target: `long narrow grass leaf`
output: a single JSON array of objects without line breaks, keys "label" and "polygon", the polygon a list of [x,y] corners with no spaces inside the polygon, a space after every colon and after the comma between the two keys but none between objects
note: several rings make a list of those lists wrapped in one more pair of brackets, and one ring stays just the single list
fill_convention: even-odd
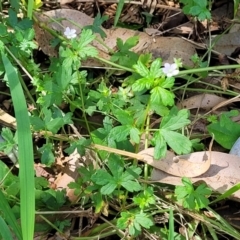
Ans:
[{"label": "long narrow grass leaf", "polygon": [[222,194],[213,201],[212,200],[211,204],[214,203],[215,203],[221,200],[225,199],[229,197],[233,194],[239,190],[240,190],[240,183],[239,183],[235,185]]},{"label": "long narrow grass leaf", "polygon": [[28,0],[27,3],[27,17],[30,19],[32,19],[33,13],[34,4],[34,0]]},{"label": "long narrow grass leaf", "polygon": [[174,220],[173,211],[174,210],[170,209],[169,216],[169,229],[168,240],[170,240],[174,239]]},{"label": "long narrow grass leaf", "polygon": [[[0,191],[0,209],[3,214],[4,218],[6,221],[11,227],[15,234],[18,239],[20,240],[22,239],[22,235],[20,227],[10,206],[9,206],[8,202],[5,197],[1,190]],[[3,230],[2,225],[0,222],[1,230],[0,232],[4,231]],[[5,239],[4,237],[3,239]],[[6,239],[8,239],[7,237]]]},{"label": "long narrow grass leaf", "polygon": [[9,86],[14,107],[15,115],[17,124],[18,138],[18,146],[19,162],[20,170],[19,168],[20,188],[20,213],[21,219],[22,235],[24,240],[32,240],[34,232],[35,206],[35,200],[34,177],[34,166],[33,151],[32,138],[30,128],[30,122],[28,114],[27,107],[23,91],[20,83],[18,74],[16,70],[11,63],[6,55],[2,52],[2,59],[4,66]]},{"label": "long narrow grass leaf", "polygon": [[10,230],[7,225],[3,218],[0,216],[0,223],[1,229],[0,233],[2,237],[2,239],[12,240],[13,239],[11,234]]},{"label": "long narrow grass leaf", "polygon": [[122,12],[124,5],[125,0],[119,0],[116,11],[116,14],[114,20],[114,26],[116,26],[118,22]]}]

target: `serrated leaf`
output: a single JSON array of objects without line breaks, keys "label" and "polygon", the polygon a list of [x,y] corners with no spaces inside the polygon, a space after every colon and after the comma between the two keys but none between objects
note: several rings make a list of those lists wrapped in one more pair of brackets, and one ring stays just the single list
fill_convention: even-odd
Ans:
[{"label": "serrated leaf", "polygon": [[162,135],[164,139],[171,148],[178,154],[186,154],[191,152],[192,144],[190,140],[188,138],[181,134],[176,132],[170,131],[164,130],[166,129],[161,129],[160,132]]},{"label": "serrated leaf", "polygon": [[197,0],[193,0],[194,3],[199,6],[203,9],[207,7],[207,0],[200,0],[202,1]]},{"label": "serrated leaf", "polygon": [[209,201],[207,197],[205,196],[209,196],[211,193],[212,192],[210,188],[209,188],[204,184],[199,185],[196,190],[195,190],[191,181],[189,178],[183,177],[182,180],[182,184],[183,182],[184,186],[177,186],[175,189],[175,196],[176,194],[178,200],[183,200],[183,206],[186,208],[194,210],[198,210],[205,207],[209,204]]},{"label": "serrated leaf", "polygon": [[44,121],[37,116],[31,116],[30,119],[30,121],[35,131],[36,130],[41,130],[45,129],[45,125]]},{"label": "serrated leaf", "polygon": [[123,160],[117,155],[111,154],[109,157],[108,162],[108,166],[111,172],[114,179],[118,181],[119,179],[119,177],[121,177],[123,172],[124,166]]},{"label": "serrated leaf", "polygon": [[91,141],[90,139],[80,138],[79,140],[75,141],[72,143],[71,143],[70,147],[66,148],[68,149],[63,150],[70,155],[71,154],[75,151],[76,148],[78,152],[81,156],[84,156],[86,147],[90,145]]},{"label": "serrated leaf", "polygon": [[167,145],[165,140],[162,135],[161,135],[159,131],[154,134],[154,137],[152,141],[153,141],[155,146],[154,151],[154,159],[158,160],[164,157],[165,157],[167,150]]},{"label": "serrated leaf", "polygon": [[159,78],[163,73],[162,69],[161,68],[162,62],[160,58],[156,58],[158,59],[155,59],[152,63],[150,67],[150,75],[154,78]]},{"label": "serrated leaf", "polygon": [[159,85],[163,88],[170,88],[174,85],[175,79],[176,78],[170,77],[166,79]]},{"label": "serrated leaf", "polygon": [[111,129],[110,134],[110,138],[113,139],[118,142],[126,140],[130,133],[131,127],[132,126],[128,126],[124,125],[125,126],[118,126]]},{"label": "serrated leaf", "polygon": [[176,194],[178,200],[184,199],[189,193],[188,192],[185,188],[184,186],[176,186],[175,190],[175,194]]},{"label": "serrated leaf", "polygon": [[98,55],[98,51],[95,47],[89,46],[85,46],[84,48],[80,49],[80,51],[78,53],[81,58],[86,58],[87,56],[92,57],[94,57]]},{"label": "serrated leaf", "polygon": [[190,112],[186,109],[182,109],[176,114],[178,115],[172,115],[172,112],[170,112],[168,116],[164,117],[161,123],[160,128],[163,129],[170,131],[178,130],[179,129],[186,126],[187,125],[191,123],[192,122],[188,119],[189,113]]},{"label": "serrated leaf", "polygon": [[62,118],[57,118],[52,120],[49,122],[45,122],[46,126],[47,129],[53,133],[57,133],[60,128],[63,127],[64,123],[64,122]]},{"label": "serrated leaf", "polygon": [[122,52],[128,51],[129,50],[133,47],[137,45],[139,38],[138,36],[135,36],[128,38],[125,42],[124,44],[121,38],[117,38],[117,43],[118,49]]},{"label": "serrated leaf", "polygon": [[20,21],[18,23],[15,27],[17,27],[21,29],[22,30],[26,30],[32,27],[33,23],[33,21],[27,18],[25,18]]},{"label": "serrated leaf", "polygon": [[186,197],[183,202],[183,205],[185,208],[194,210],[196,207],[195,199],[193,195],[190,195]]},{"label": "serrated leaf", "polygon": [[40,151],[42,155],[41,156],[41,163],[46,164],[48,166],[50,166],[53,162],[54,164],[55,159],[54,155],[52,151],[53,146],[52,145],[51,143],[46,143],[48,144],[44,144],[40,149],[39,147],[39,151]]},{"label": "serrated leaf", "polygon": [[121,212],[121,216],[117,221],[117,227],[120,229],[125,229],[128,225],[128,219],[131,218],[132,218],[132,214],[127,212]]},{"label": "serrated leaf", "polygon": [[170,106],[174,105],[174,100],[175,96],[172,92],[162,88],[161,87],[160,91],[162,103],[166,106]]},{"label": "serrated leaf", "polygon": [[123,181],[121,184],[122,186],[130,192],[139,191],[142,189],[141,184],[140,186],[139,182],[135,181]]},{"label": "serrated leaf", "polygon": [[184,14],[188,14],[190,12],[191,6],[192,5],[187,5],[182,8],[182,9],[184,13]]},{"label": "serrated leaf", "polygon": [[105,38],[106,36],[106,34],[101,27],[102,23],[108,19],[108,16],[107,15],[103,16],[99,15],[101,14],[99,12],[96,17],[95,15],[95,17],[92,25],[85,26],[84,29],[89,29],[93,31],[95,33],[99,33],[102,38]]},{"label": "serrated leaf", "polygon": [[198,6],[195,6],[191,7],[189,14],[194,15],[192,16],[197,16],[201,13],[202,9],[202,8]]},{"label": "serrated leaf", "polygon": [[137,72],[138,73],[143,77],[148,77],[149,75],[149,71],[145,65],[140,61],[138,61],[137,64],[136,63],[133,67]]},{"label": "serrated leaf", "polygon": [[92,197],[93,203],[94,201],[95,211],[96,213],[100,213],[105,204],[105,203],[102,198],[102,194],[100,192],[99,190],[99,192],[93,195]]},{"label": "serrated leaf", "polygon": [[81,35],[80,40],[78,44],[79,44],[78,46],[79,48],[83,48],[89,44],[95,39],[95,35],[93,35],[92,30],[88,29],[83,29],[81,33]]},{"label": "serrated leaf", "polygon": [[150,103],[156,105],[161,105],[163,104],[162,100],[161,91],[161,87],[156,87],[151,90],[151,94]]},{"label": "serrated leaf", "polygon": [[153,222],[145,213],[138,213],[140,214],[136,214],[135,219],[135,221],[141,225],[143,227],[148,229],[155,224]]},{"label": "serrated leaf", "polygon": [[104,185],[108,183],[108,182],[112,180],[112,176],[107,172],[104,170],[101,169],[99,170],[91,177],[92,181],[93,181],[98,184],[100,185]]},{"label": "serrated leaf", "polygon": [[217,142],[222,146],[227,149],[231,149],[231,148],[240,135],[240,124],[234,122],[226,116],[225,115],[221,115],[220,120],[219,122],[208,125],[207,128],[210,133],[214,134],[214,138],[216,142]]},{"label": "serrated leaf", "polygon": [[138,144],[140,141],[140,131],[136,128],[134,127],[130,129],[130,138],[133,142]]},{"label": "serrated leaf", "polygon": [[182,180],[183,185],[184,183],[184,187],[188,194],[189,194],[193,193],[194,189],[193,185],[190,179],[186,177],[183,177]]},{"label": "serrated leaf", "polygon": [[139,92],[146,89],[150,89],[152,85],[154,82],[154,80],[152,79],[142,78],[138,80],[132,85],[132,90],[136,92]]},{"label": "serrated leaf", "polygon": [[101,190],[100,190],[103,195],[109,195],[117,188],[117,184],[114,182],[109,182],[109,183],[102,187]]},{"label": "serrated leaf", "polygon": [[124,46],[123,40],[121,38],[117,38],[117,39],[116,43],[119,50],[121,50],[119,49],[123,50]]},{"label": "serrated leaf", "polygon": [[161,103],[165,106],[172,106],[174,103],[174,97],[175,97],[173,93],[163,88],[159,87],[156,87],[151,90],[151,102],[155,103],[153,104]]},{"label": "serrated leaf", "polygon": [[207,205],[208,207],[209,201],[206,197],[202,196],[198,196],[200,197],[197,197],[195,201],[196,201],[197,207],[199,209],[205,208]]},{"label": "serrated leaf", "polygon": [[8,19],[8,23],[9,23],[11,27],[15,28],[18,22],[17,15],[15,11],[14,11],[10,8],[8,11],[8,17],[9,15]]},{"label": "serrated leaf", "polygon": [[211,194],[212,190],[205,185],[206,184],[202,184],[198,186],[195,191],[198,195],[199,194],[206,196]]},{"label": "serrated leaf", "polygon": [[7,28],[4,24],[0,23],[0,36],[3,36],[7,34]]},{"label": "serrated leaf", "polygon": [[135,122],[134,121],[132,114],[131,116],[130,113],[121,109],[118,109],[114,111],[114,115],[115,115],[117,120],[123,125],[131,125]]},{"label": "serrated leaf", "polygon": [[10,0],[11,7],[15,9],[17,13],[19,10],[20,4],[19,0]]},{"label": "serrated leaf", "polygon": [[169,109],[165,106],[162,104],[156,104],[151,102],[150,105],[150,109],[155,112],[159,115],[161,116],[165,116],[169,114]]}]

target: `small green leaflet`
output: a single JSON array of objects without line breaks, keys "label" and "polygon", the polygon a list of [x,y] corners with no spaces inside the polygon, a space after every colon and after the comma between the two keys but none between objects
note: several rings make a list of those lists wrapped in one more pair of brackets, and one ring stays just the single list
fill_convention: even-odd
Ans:
[{"label": "small green leaflet", "polygon": [[222,114],[220,118],[219,122],[213,123],[207,126],[208,131],[213,134],[216,141],[217,142],[222,146],[227,149],[231,149],[231,148],[240,135],[240,124],[233,122],[229,117],[224,114]]},{"label": "small green leaflet", "polygon": [[189,115],[188,110],[184,109],[178,111],[176,107],[175,107],[170,110],[170,111],[168,115],[163,117],[162,122],[161,122],[159,131],[155,132],[152,140],[155,145],[154,156],[155,159],[159,159],[165,156],[166,154],[167,148],[167,144],[178,154],[186,154],[190,152],[192,148],[192,142],[185,136],[177,132],[176,131],[184,127],[190,123],[190,119],[189,121],[188,116]]},{"label": "small green leaflet", "polygon": [[179,111],[175,112],[176,110],[175,106],[174,108],[172,108],[169,114],[170,115],[165,116],[162,120],[161,125],[160,123],[160,128],[162,128],[169,131],[173,131],[181,128],[186,126],[187,125],[191,123],[192,122],[188,119],[189,115],[189,111],[187,109],[183,109]]},{"label": "small green leaflet", "polygon": [[117,227],[120,229],[124,229],[128,228],[129,234],[133,236],[136,236],[140,234],[142,226],[143,227],[149,229],[150,227],[154,225],[154,224],[151,218],[146,215],[148,214],[141,212],[137,214],[136,214],[128,212],[121,212],[121,216],[118,220],[117,223]]},{"label": "small green leaflet", "polygon": [[[128,191],[132,192],[141,190],[141,186],[138,181],[135,181],[135,176],[128,171],[124,171],[123,162],[123,160],[119,157],[117,155],[111,154],[108,160],[108,166],[110,170],[110,173],[105,170],[101,169],[96,172],[91,178],[93,182],[97,184],[102,186],[100,191],[103,195],[107,195],[112,194],[115,189],[121,187],[121,186],[128,190]],[[141,169],[137,167],[133,166],[129,168],[138,176],[141,172]]]},{"label": "small green leaflet", "polygon": [[153,189],[152,187],[149,187],[144,190],[145,191],[140,192],[137,196],[133,198],[133,202],[141,208],[139,209],[143,209],[150,206],[150,205],[155,204],[155,198],[154,194]]},{"label": "small green leaflet", "polygon": [[138,59],[138,54],[132,51],[130,51],[130,48],[134,47],[137,43],[139,38],[138,36],[134,36],[129,38],[128,38],[124,44],[123,41],[123,40],[119,38],[117,39],[117,43],[118,51],[114,53],[111,57],[111,61],[116,62],[117,62],[121,65],[129,67],[133,66],[137,61]]},{"label": "small green leaflet", "polygon": [[163,137],[169,146],[178,154],[186,154],[190,152],[192,147],[192,143],[188,138],[181,134],[177,132],[172,131],[168,131],[164,129],[162,129],[161,128],[160,133]]},{"label": "small green leaflet", "polygon": [[138,60],[137,64],[132,67],[138,72],[136,73],[138,73],[143,77],[149,77],[150,73],[147,67],[139,60]]},{"label": "small green leaflet", "polygon": [[107,19],[108,21],[108,17],[107,15],[103,16],[99,15],[101,14],[99,12],[96,17],[95,16],[94,21],[92,25],[88,25],[84,27],[84,29],[88,29],[92,30],[93,33],[99,33],[102,38],[105,38],[106,36],[106,34],[101,27],[102,23],[106,21]]},{"label": "small green leaflet", "polygon": [[198,210],[206,207],[209,203],[209,201],[207,197],[211,195],[212,190],[205,185],[207,184],[203,184],[199,185],[195,190],[190,179],[185,177],[183,177],[182,180],[182,182],[184,186],[176,186],[175,190],[175,194],[178,200],[183,202],[183,206],[186,208],[193,210]]},{"label": "small green leaflet", "polygon": [[151,103],[155,104],[159,104],[159,105],[163,104],[165,106],[172,106],[174,103],[174,97],[175,97],[173,93],[161,87],[156,87],[151,90]]}]

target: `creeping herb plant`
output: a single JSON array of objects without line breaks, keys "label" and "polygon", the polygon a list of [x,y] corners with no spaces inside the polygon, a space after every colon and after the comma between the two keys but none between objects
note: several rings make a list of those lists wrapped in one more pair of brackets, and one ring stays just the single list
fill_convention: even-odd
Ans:
[{"label": "creeping herb plant", "polygon": [[191,15],[196,17],[201,21],[208,19],[208,21],[211,17],[211,13],[210,13],[208,8],[210,1],[206,0],[200,0],[202,1],[194,0],[180,0],[180,2],[184,4],[183,11],[186,14]]},{"label": "creeping herb plant", "polygon": [[182,180],[182,182],[184,186],[177,186],[175,190],[175,194],[178,200],[181,201],[184,207],[193,210],[199,210],[208,206],[209,202],[208,198],[207,197],[211,195],[211,189],[209,188],[204,184],[199,185],[195,190],[189,178],[183,177]]}]

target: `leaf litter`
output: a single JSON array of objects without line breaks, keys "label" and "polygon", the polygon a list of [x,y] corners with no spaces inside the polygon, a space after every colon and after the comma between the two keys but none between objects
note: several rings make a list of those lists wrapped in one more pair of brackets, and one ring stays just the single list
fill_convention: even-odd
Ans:
[{"label": "leaf litter", "polygon": [[[119,28],[109,30],[105,29],[104,31],[106,35],[104,42],[108,48],[112,49],[116,49],[117,38],[121,35],[121,39],[125,42],[129,38],[135,36],[139,36],[139,42],[132,50],[137,53],[152,53],[154,58],[161,57],[163,60],[163,62],[171,62],[173,58],[181,58],[183,63],[190,66],[192,65],[190,58],[195,52],[195,48],[189,43],[180,38],[174,37],[164,37],[158,36],[152,37],[145,33],[127,29]],[[69,9],[59,9],[55,10],[49,11],[41,15],[37,14],[38,21],[47,25],[51,28],[63,34],[65,27],[76,28],[76,24],[82,27],[87,26],[93,24],[93,19],[85,14],[75,10]],[[57,49],[52,48],[49,44],[53,38],[50,34],[43,35],[45,34],[41,31],[47,32],[39,28],[39,26],[35,26],[36,34],[36,38],[39,45],[45,54],[52,56],[56,56],[57,52]],[[109,51],[97,42],[94,40],[93,45],[99,50],[99,56],[106,59],[110,59]],[[70,21],[62,20],[60,25],[52,21],[51,22],[51,18],[56,19],[67,19]],[[77,34],[80,34],[80,29],[78,27]]]}]

